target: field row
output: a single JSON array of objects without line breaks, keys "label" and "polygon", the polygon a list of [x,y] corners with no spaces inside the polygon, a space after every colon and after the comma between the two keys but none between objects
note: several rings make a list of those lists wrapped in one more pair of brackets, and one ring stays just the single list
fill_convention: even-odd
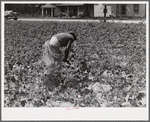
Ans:
[{"label": "field row", "polygon": [[[26,106],[43,107],[47,106],[52,107],[61,106],[100,107],[130,107],[128,106],[141,107],[146,106],[145,100],[146,96],[145,92],[146,84],[146,28],[145,24],[125,24],[109,23],[75,22],[35,22],[11,21],[6,21],[5,24],[5,92],[5,106],[10,107],[14,106],[17,107]],[[45,67],[40,66],[38,63],[41,59],[42,53],[42,46],[46,40],[56,33],[63,32],[67,32],[70,31],[74,31],[77,35],[77,41],[73,44],[69,55],[69,59],[71,63],[71,66],[63,65],[61,72],[54,72],[50,79],[46,79],[43,74]]]}]

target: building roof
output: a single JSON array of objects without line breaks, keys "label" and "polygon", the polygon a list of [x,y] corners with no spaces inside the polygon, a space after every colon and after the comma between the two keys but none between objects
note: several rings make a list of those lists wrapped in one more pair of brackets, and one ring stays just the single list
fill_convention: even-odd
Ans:
[{"label": "building roof", "polygon": [[60,4],[56,4],[54,5],[59,7],[60,6],[83,6],[85,4],[77,3],[73,4],[75,3],[66,4],[68,3],[64,3]]},{"label": "building roof", "polygon": [[44,5],[40,8],[57,8],[57,7],[51,4],[47,4],[45,5]]}]

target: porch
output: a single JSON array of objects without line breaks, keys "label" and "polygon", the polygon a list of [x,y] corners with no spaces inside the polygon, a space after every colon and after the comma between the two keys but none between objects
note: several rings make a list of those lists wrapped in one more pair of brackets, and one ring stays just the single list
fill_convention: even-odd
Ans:
[{"label": "porch", "polygon": [[87,15],[91,17],[94,17],[94,5],[90,4],[85,5],[87,4],[47,4],[41,7],[42,9],[42,17],[61,17],[65,18],[63,17],[68,18],[80,18]]}]

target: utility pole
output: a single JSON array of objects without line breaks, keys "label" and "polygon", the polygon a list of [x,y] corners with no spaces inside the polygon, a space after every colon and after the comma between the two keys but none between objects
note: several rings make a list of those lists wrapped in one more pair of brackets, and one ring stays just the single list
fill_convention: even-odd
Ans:
[{"label": "utility pole", "polygon": [[146,18],[146,3],[145,6],[145,13],[144,17]]},{"label": "utility pole", "polygon": [[135,12],[134,7],[135,7],[133,3],[133,19],[135,19]]},{"label": "utility pole", "polygon": [[104,10],[103,8],[104,18],[104,22],[106,22],[106,18],[107,8],[106,4],[104,4]]}]

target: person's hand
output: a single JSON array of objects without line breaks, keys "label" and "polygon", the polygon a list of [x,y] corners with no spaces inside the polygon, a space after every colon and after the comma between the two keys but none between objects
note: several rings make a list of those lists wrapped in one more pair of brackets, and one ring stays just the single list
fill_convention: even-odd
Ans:
[{"label": "person's hand", "polygon": [[71,65],[71,64],[67,59],[66,63],[69,65]]},{"label": "person's hand", "polygon": [[67,60],[65,59],[62,60],[63,62],[67,62]]},{"label": "person's hand", "polygon": [[61,61],[65,62],[66,65],[71,65],[71,64],[68,60],[64,59]]},{"label": "person's hand", "polygon": [[45,61],[40,61],[38,62],[40,67],[44,68],[45,63],[43,62]]}]

